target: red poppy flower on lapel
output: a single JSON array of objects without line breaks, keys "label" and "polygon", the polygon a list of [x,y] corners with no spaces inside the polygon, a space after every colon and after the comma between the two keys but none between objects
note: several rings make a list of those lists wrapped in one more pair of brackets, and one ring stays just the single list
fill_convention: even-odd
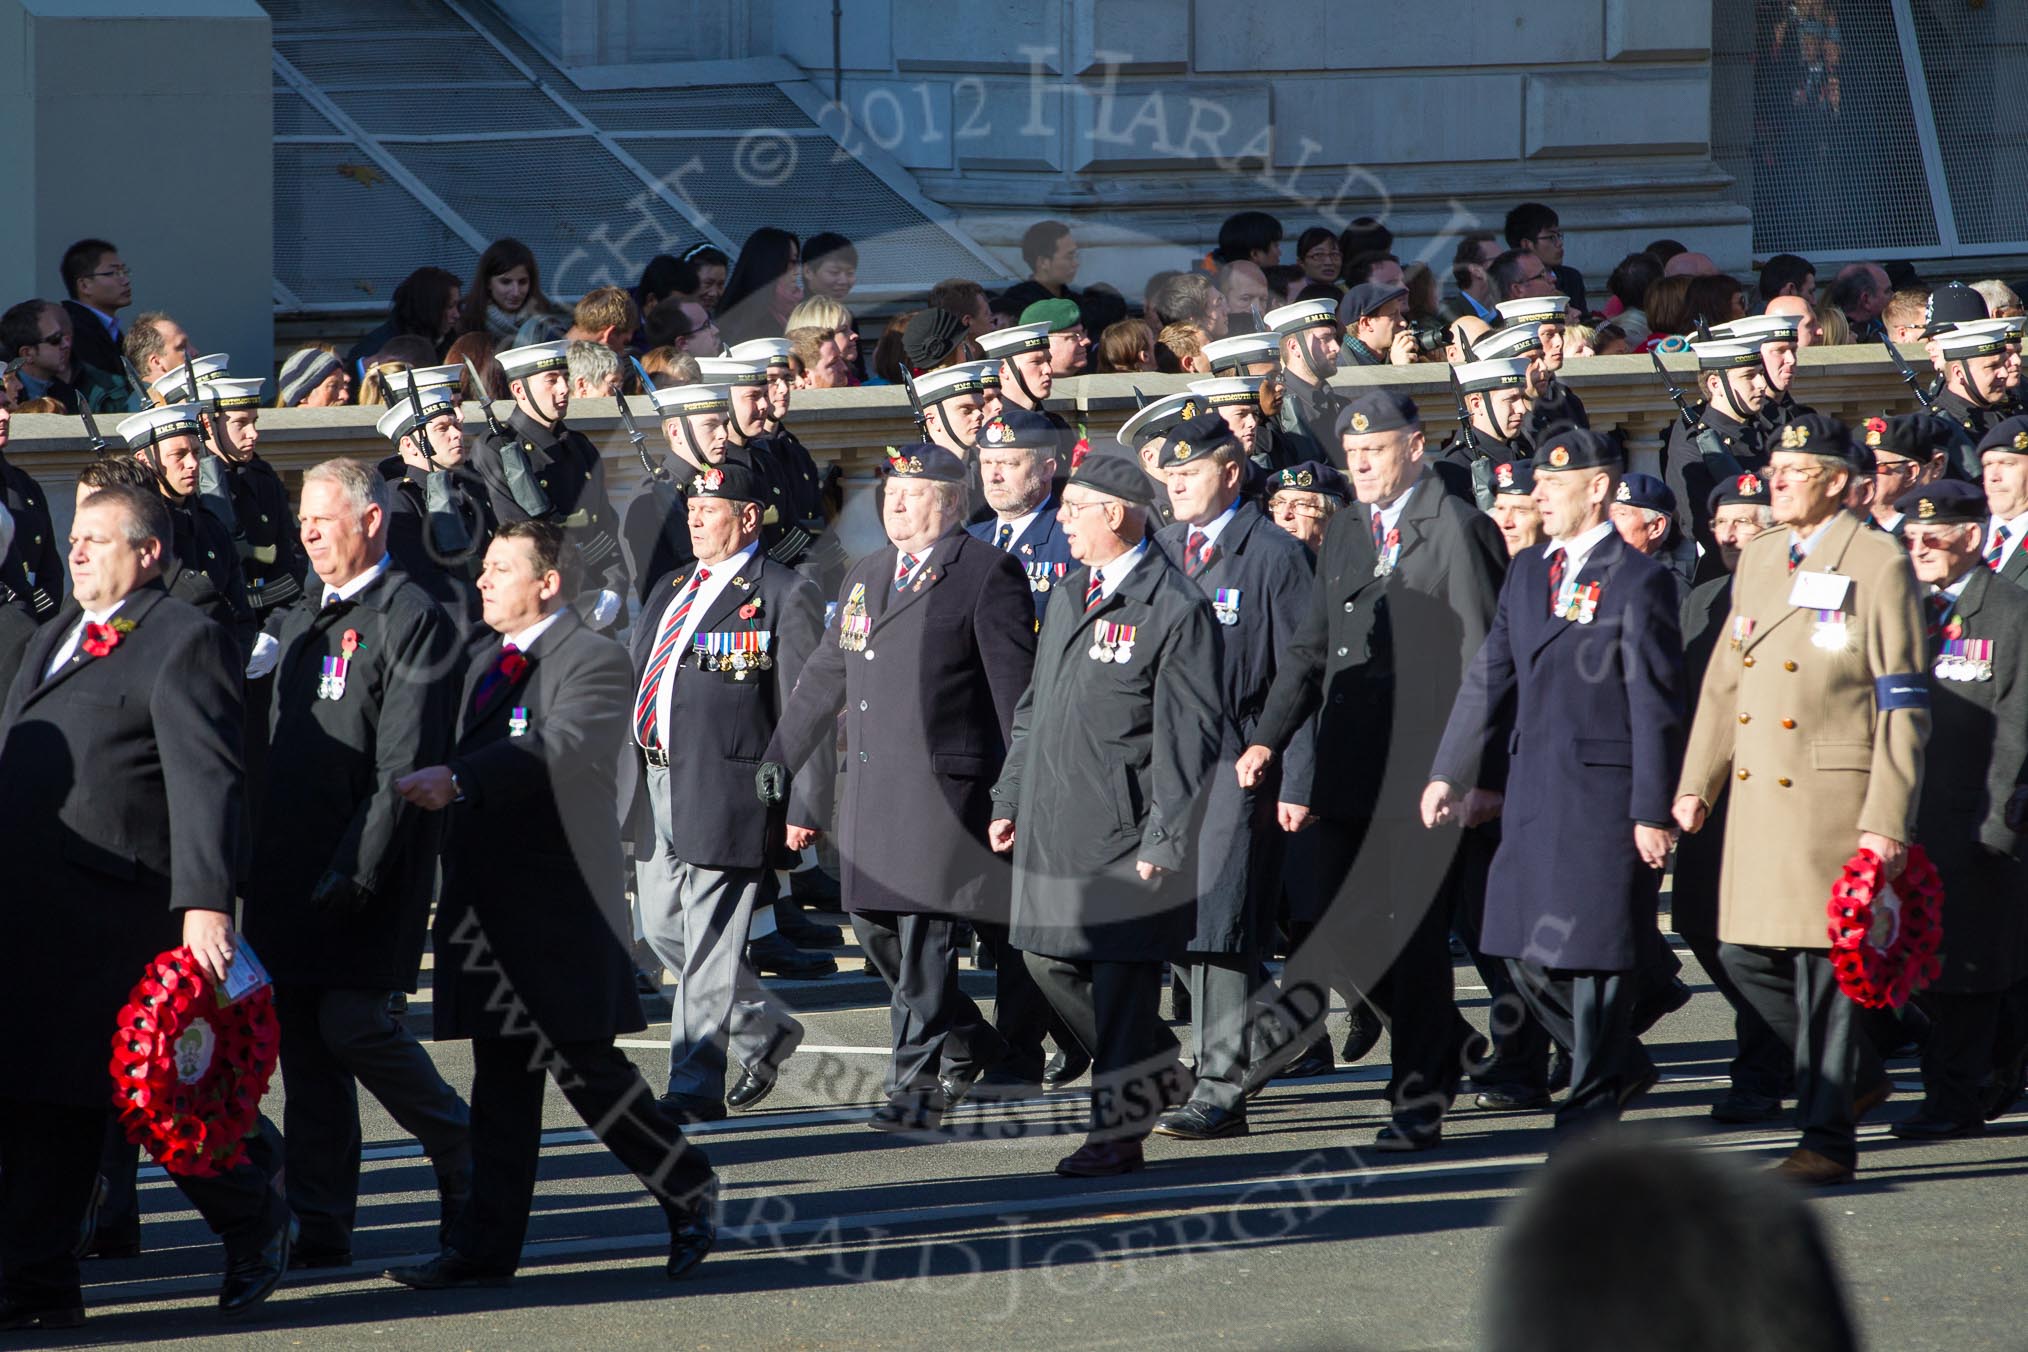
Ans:
[{"label": "red poppy flower on lapel", "polygon": [[119,643],[124,635],[133,628],[132,621],[115,620],[108,624],[86,622],[80,645],[81,651],[94,658],[102,658],[108,655]]},{"label": "red poppy flower on lapel", "polygon": [[503,676],[509,680],[519,679],[528,667],[528,661],[520,652],[502,654],[500,661],[500,669]]},{"label": "red poppy flower on lapel", "polygon": [[752,620],[759,614],[760,606],[758,602],[753,602],[741,606],[738,611],[738,617],[743,620]]}]

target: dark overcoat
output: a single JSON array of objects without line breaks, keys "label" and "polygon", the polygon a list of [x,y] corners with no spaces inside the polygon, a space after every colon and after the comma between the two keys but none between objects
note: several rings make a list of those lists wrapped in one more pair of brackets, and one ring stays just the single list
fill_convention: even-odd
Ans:
[{"label": "dark overcoat", "polygon": [[[843,797],[836,815],[843,901],[850,911],[941,913],[1003,921],[1007,905],[1008,865],[984,843],[992,812],[990,791],[1004,761],[1014,713],[1033,666],[1036,634],[1025,581],[1014,559],[954,528],[938,539],[907,590],[893,591],[898,555],[890,545],[855,563],[841,586],[838,615],[806,664],[765,757],[791,767],[804,765],[844,715]],[[862,649],[854,650],[847,618],[858,605],[872,618]],[[824,807],[825,792],[801,778],[796,787],[815,815]],[[790,824],[823,827],[823,820],[795,821]]]},{"label": "dark overcoat", "polygon": [[634,684],[626,652],[617,642],[590,631],[567,607],[526,651],[526,668],[475,709],[475,687],[500,656],[500,635],[478,636],[469,648],[451,764],[464,798],[450,807],[443,859],[443,885],[432,940],[435,957],[434,1035],[440,1039],[515,1035],[535,1026],[552,1043],[595,1041],[644,1028],[630,955],[631,932],[617,819],[617,773]]},{"label": "dark overcoat", "polygon": [[[269,629],[281,646],[269,714],[271,771],[260,808],[252,866],[244,886],[246,933],[277,982],[361,989],[416,990],[434,886],[441,820],[397,794],[394,781],[420,768],[443,763],[449,747],[453,698],[462,664],[454,627],[439,606],[399,569],[391,567],[349,600],[322,607],[321,587],[270,618]],[[311,895],[327,870],[341,874],[369,894],[359,908],[313,905]],[[357,636],[339,696],[318,697],[326,659],[344,659],[347,634]]]},{"label": "dark overcoat", "polygon": [[242,815],[241,662],[227,631],[152,583],[130,594],[113,619],[133,625],[104,657],[79,653],[47,680],[42,674],[82,615],[73,600],[30,641],[0,716],[0,852],[8,860],[9,882],[0,897],[9,935],[16,1023],[9,1053],[10,1092],[41,1101],[100,1108],[110,1103],[110,1040],[114,1023],[147,961],[181,943],[181,910],[232,908]]},{"label": "dark overcoat", "polygon": [[1637,552],[1609,530],[1576,575],[1576,587],[1599,586],[1595,616],[1587,622],[1550,615],[1547,561],[1541,548],[1526,549],[1512,561],[1492,628],[1467,674],[1430,775],[1464,787],[1478,782],[1488,749],[1505,742],[1508,759],[1501,837],[1489,874],[1480,950],[1489,955],[1520,958],[1546,968],[1622,972],[1635,968],[1643,927],[1653,928],[1661,873],[1642,862],[1632,837],[1635,824],[1668,825],[1684,745],[1683,664],[1675,587],[1665,566]]},{"label": "dark overcoat", "polygon": [[[1281,832],[1276,817],[1276,802],[1308,803],[1313,766],[1314,724],[1303,725],[1276,766],[1281,771],[1253,790],[1241,788],[1232,766],[1253,738],[1276,673],[1278,658],[1291,644],[1309,608],[1312,571],[1307,551],[1295,538],[1274,526],[1255,503],[1241,500],[1214,545],[1211,561],[1190,581],[1213,607],[1220,626],[1224,705],[1230,715],[1217,769],[1209,782],[1198,846],[1196,932],[1189,946],[1195,952],[1246,953],[1258,945],[1279,895]],[[1190,525],[1178,521],[1159,532],[1156,545],[1183,572]],[[1222,608],[1215,603],[1222,592],[1229,603]]]},{"label": "dark overcoat", "polygon": [[[1080,604],[1088,569],[1071,578],[1071,602],[1051,608],[1039,638],[1034,678],[1017,708],[1011,752],[992,792],[994,816],[1016,822],[1011,941],[1025,951],[1075,961],[1152,961],[1180,958],[1195,932],[1194,846],[1210,775],[1216,774],[1229,715],[1224,707],[1220,630],[1208,601],[1152,544],[1110,596],[1088,615]],[[1133,630],[1126,660],[1106,660],[1104,642],[1121,640],[1120,625]],[[1138,877],[1137,861],[1170,871],[1151,882]]]}]

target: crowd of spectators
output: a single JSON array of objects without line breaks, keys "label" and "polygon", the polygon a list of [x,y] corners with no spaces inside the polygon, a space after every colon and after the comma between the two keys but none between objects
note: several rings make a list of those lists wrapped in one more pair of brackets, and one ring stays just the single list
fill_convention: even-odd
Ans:
[{"label": "crowd of spectators", "polygon": [[[829,230],[804,237],[772,226],[754,230],[734,257],[708,243],[650,260],[633,288],[601,287],[566,305],[546,294],[537,257],[521,240],[500,238],[483,251],[468,283],[443,267],[420,266],[395,288],[386,318],[347,347],[319,342],[289,354],[269,390],[278,407],[383,404],[386,375],[419,366],[469,363],[496,400],[508,397],[496,351],[556,339],[572,340],[572,376],[585,394],[638,389],[641,374],[661,385],[686,375],[685,358],[709,358],[754,337],[787,337],[800,389],[892,384],[920,371],[903,342],[911,319],[927,308],[947,312],[962,334],[932,365],[977,360],[977,335],[1049,314],[1059,332],[1069,312],[1049,301],[1075,304],[1074,343],[1060,344],[1057,377],[1110,372],[1207,373],[1206,344],[1261,327],[1265,313],[1291,302],[1323,299],[1339,305],[1352,365],[1457,360],[1454,326],[1467,319],[1496,324],[1501,301],[1560,293],[1569,298],[1568,356],[1682,351],[1701,329],[1765,309],[1799,318],[1802,346],[1918,339],[1928,292],[1908,262],[1848,263],[1822,279],[1807,259],[1777,253],[1745,279],[1722,272],[1709,256],[1665,237],[1613,263],[1599,292],[1567,258],[1561,220],[1550,206],[1524,202],[1508,212],[1501,231],[1471,230],[1456,238],[1447,267],[1398,256],[1387,224],[1364,216],[1339,231],[1313,224],[1290,237],[1278,219],[1262,211],[1239,211],[1221,224],[1217,246],[1192,267],[1154,272],[1132,298],[1104,281],[1077,288],[1081,251],[1072,225],[1049,219],[1029,227],[1019,246],[1026,279],[1000,289],[955,276],[865,319],[851,307],[860,259],[853,241]],[[195,351],[183,327],[165,311],[133,311],[133,277],[113,242],[86,238],[67,249],[59,265],[62,299],[27,298],[0,312],[0,406],[26,412],[121,413],[139,409],[147,385]],[[1995,318],[2022,314],[2021,299],[2004,280],[1975,283]],[[1374,307],[1368,282],[1398,294]]]}]

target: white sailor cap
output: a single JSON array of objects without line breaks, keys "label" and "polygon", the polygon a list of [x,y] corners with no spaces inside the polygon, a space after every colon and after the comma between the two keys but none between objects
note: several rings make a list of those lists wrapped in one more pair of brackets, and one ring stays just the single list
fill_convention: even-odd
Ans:
[{"label": "white sailor cap", "polygon": [[1257,332],[1230,336],[1207,343],[1201,352],[1215,374],[1226,374],[1238,368],[1259,363],[1273,363],[1279,361],[1279,343],[1273,332]]},{"label": "white sailor cap", "polygon": [[193,393],[189,387],[188,379],[190,371],[194,371],[200,386],[207,377],[224,375],[229,369],[229,354],[214,353],[192,359],[188,370],[180,364],[149,383],[149,390],[158,397],[170,403],[191,398]]},{"label": "white sailor cap", "polygon": [[1961,322],[1934,336],[1945,358],[1954,360],[1988,355],[1998,352],[2013,340],[2007,320],[1988,319]]},{"label": "white sailor cap", "polygon": [[681,416],[729,411],[730,405],[729,390],[724,386],[696,384],[651,390],[649,394],[650,401],[660,416],[665,419]]},{"label": "white sailor cap", "polygon": [[1334,302],[1322,300],[1296,302],[1267,312],[1263,321],[1275,335],[1286,336],[1314,327],[1327,327],[1336,330],[1339,326]]},{"label": "white sailor cap", "polygon": [[1472,346],[1475,359],[1487,360],[1497,358],[1524,357],[1543,349],[1538,322],[1525,322],[1492,330],[1474,341]]},{"label": "white sailor cap", "polygon": [[1539,324],[1552,323],[1561,325],[1566,322],[1569,298],[1563,294],[1522,298],[1499,302],[1495,307],[1503,323],[1508,325],[1530,323]]},{"label": "white sailor cap", "polygon": [[1187,388],[1190,392],[1203,396],[1206,405],[1211,408],[1256,404],[1263,376],[1221,376],[1191,382]]},{"label": "white sailor cap", "polygon": [[930,370],[912,378],[910,383],[920,404],[927,407],[953,397],[970,394],[983,394],[985,390],[984,369],[990,367],[997,368],[998,362],[973,362]]},{"label": "white sailor cap", "polygon": [[1047,349],[1051,326],[1046,320],[1033,323],[1015,325],[977,335],[976,340],[980,348],[991,357],[1005,359],[1024,352]]},{"label": "white sailor cap", "polygon": [[1131,451],[1138,451],[1141,445],[1209,406],[1204,396],[1187,391],[1183,391],[1162,397],[1137,410],[1118,431],[1116,438],[1120,445]]},{"label": "white sailor cap", "polygon": [[570,340],[560,339],[499,351],[495,358],[510,381],[553,370],[568,370],[567,353]]},{"label": "white sailor cap", "polygon": [[1759,345],[1778,342],[1796,342],[1799,334],[1800,320],[1794,316],[1763,314],[1743,318],[1711,327],[1713,337],[1723,340]]},{"label": "white sailor cap", "polygon": [[465,368],[458,364],[443,365],[417,368],[389,369],[381,372],[393,394],[398,396],[405,395],[412,380],[419,390],[459,386],[466,374]]},{"label": "white sailor cap", "polygon": [[735,359],[728,357],[698,359],[698,365],[703,383],[728,386],[751,386],[766,385],[768,378],[766,360]]},{"label": "white sailor cap", "polygon": [[1760,363],[1759,340],[1736,338],[1692,342],[1691,349],[1697,360],[1700,371],[1723,370],[1754,366]]},{"label": "white sailor cap", "polygon": [[1456,364],[1453,368],[1461,390],[1465,392],[1481,392],[1504,388],[1516,388],[1524,385],[1529,366],[1527,358],[1499,357]]},{"label": "white sailor cap", "polygon": [[789,370],[789,359],[793,346],[788,339],[781,337],[765,337],[742,342],[727,349],[725,356],[735,360],[762,363],[765,368],[771,370]]},{"label": "white sailor cap", "polygon": [[199,434],[200,405],[192,403],[176,403],[145,409],[122,420],[116,430],[130,448],[141,449],[165,438]]},{"label": "white sailor cap", "polygon": [[[399,401],[391,405],[376,422],[376,430],[390,441],[396,443],[417,429],[418,424],[426,424],[441,415],[459,416],[459,405],[453,392],[445,386],[430,386],[419,390],[412,402],[404,390]],[[418,404],[421,410],[420,416],[415,412]]]},{"label": "white sailor cap", "polygon": [[207,379],[200,377],[199,386],[202,399],[212,404],[221,411],[241,411],[259,408],[266,383],[265,378],[217,378]]}]

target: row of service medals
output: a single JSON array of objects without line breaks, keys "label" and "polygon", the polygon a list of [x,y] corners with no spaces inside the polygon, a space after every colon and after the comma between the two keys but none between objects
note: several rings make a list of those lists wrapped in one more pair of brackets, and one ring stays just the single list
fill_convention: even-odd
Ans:
[{"label": "row of service medals", "polygon": [[1993,640],[1942,640],[1941,648],[1933,668],[1934,674],[1940,679],[1954,681],[1990,681],[1993,675]]},{"label": "row of service medals", "polygon": [[1566,578],[1560,586],[1554,611],[1556,617],[1582,624],[1588,624],[1594,621],[1602,588],[1601,582],[1594,581],[1578,586],[1574,576]]},{"label": "row of service medals", "polygon": [[1849,647],[1849,636],[1846,618],[1842,610],[1814,610],[1815,619],[1811,639],[1812,645],[1827,651],[1841,651]]},{"label": "row of service medals", "polygon": [[1124,664],[1131,659],[1136,631],[1135,626],[1098,621],[1094,625],[1094,643],[1088,650],[1088,657],[1094,661]]},{"label": "row of service medals", "polygon": [[1213,598],[1213,610],[1218,623],[1224,626],[1230,626],[1238,624],[1241,590],[1220,588],[1215,591]]},{"label": "row of service medals", "polygon": [[360,646],[357,630],[347,629],[341,639],[341,655],[322,658],[316,698],[335,701],[343,697],[346,689],[349,666]]},{"label": "row of service medals", "polygon": [[771,637],[770,631],[748,630],[693,635],[693,646],[699,668],[707,671],[729,673],[736,680],[745,680],[752,672],[770,670],[774,664],[772,655],[767,651]]},{"label": "row of service medals", "polygon": [[867,609],[865,583],[855,583],[837,617],[839,629],[838,644],[843,651],[864,652],[870,637],[871,617]]},{"label": "row of service medals", "polygon": [[1067,575],[1070,566],[1066,563],[1056,563],[1029,561],[1025,566],[1031,590],[1037,593],[1047,593],[1055,585],[1060,585],[1062,578]]}]

